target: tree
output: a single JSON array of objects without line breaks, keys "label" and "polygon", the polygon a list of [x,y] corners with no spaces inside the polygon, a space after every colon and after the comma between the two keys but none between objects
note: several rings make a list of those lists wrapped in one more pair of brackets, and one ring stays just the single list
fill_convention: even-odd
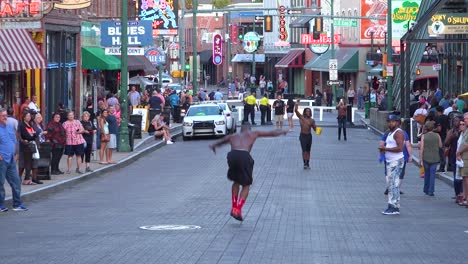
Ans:
[{"label": "tree", "polygon": [[212,0],[212,4],[214,8],[219,9],[224,8],[232,3],[231,2],[230,0],[229,0]]}]

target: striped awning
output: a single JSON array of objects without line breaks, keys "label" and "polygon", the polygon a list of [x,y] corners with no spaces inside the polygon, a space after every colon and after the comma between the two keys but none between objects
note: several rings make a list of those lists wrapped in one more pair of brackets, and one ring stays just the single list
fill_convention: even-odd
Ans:
[{"label": "striped awning", "polygon": [[23,29],[0,29],[0,72],[7,72],[20,71],[29,69],[46,68],[46,62],[43,56],[40,52],[27,31]]}]

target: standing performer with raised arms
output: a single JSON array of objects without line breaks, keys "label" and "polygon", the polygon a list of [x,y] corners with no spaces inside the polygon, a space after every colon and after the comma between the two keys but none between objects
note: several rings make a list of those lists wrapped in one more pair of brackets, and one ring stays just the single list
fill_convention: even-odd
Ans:
[{"label": "standing performer with raised arms", "polygon": [[298,107],[300,100],[298,99],[294,109],[296,114],[299,119],[301,130],[300,134],[299,139],[301,146],[304,165],[304,169],[310,169],[309,161],[310,159],[310,154],[312,143],[312,139],[311,128],[315,131],[317,127],[316,128],[315,120],[311,118],[312,114],[310,107],[303,110],[303,114],[299,114]]},{"label": "standing performer with raised arms", "polygon": [[[211,150],[216,154],[216,148],[226,144],[231,144],[231,150],[227,156],[227,160],[229,168],[228,171],[227,176],[229,180],[233,181],[232,190],[232,203],[231,216],[240,221],[243,221],[242,212],[242,208],[248,196],[249,190],[253,180],[252,176],[253,172],[254,161],[250,154],[253,145],[258,137],[275,137],[287,134],[287,131],[278,130],[268,131],[251,131],[250,126],[244,125],[241,129],[240,133],[232,135],[226,136],[210,146]],[[240,185],[242,188],[239,198]]]}]

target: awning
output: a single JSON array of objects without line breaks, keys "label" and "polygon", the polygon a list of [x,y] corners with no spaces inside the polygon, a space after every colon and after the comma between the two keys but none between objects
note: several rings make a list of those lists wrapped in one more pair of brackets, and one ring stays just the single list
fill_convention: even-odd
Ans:
[{"label": "awning", "polygon": [[[233,57],[232,62],[243,63],[252,63],[253,61],[253,54],[237,54]],[[265,54],[255,54],[255,62],[260,63],[264,63],[265,61]]]},{"label": "awning", "polygon": [[[128,71],[135,71],[144,70],[145,68],[145,66],[143,62],[136,56],[127,56],[127,66]],[[121,62],[121,57],[120,55],[116,55],[116,56]]]},{"label": "awning", "polygon": [[211,50],[205,50],[201,52],[200,51],[199,57],[200,55],[200,64],[208,64],[212,63],[212,55],[213,51]]},{"label": "awning", "polygon": [[[338,61],[338,72],[357,72],[359,68],[359,64],[358,49],[356,48],[341,48],[336,50],[335,51],[335,57]],[[327,52],[313,59],[307,63],[303,68],[307,70],[318,71],[329,71],[329,60],[331,57],[331,52],[329,49]]]},{"label": "awning", "polygon": [[120,70],[121,66],[120,61],[117,57],[110,55],[105,55],[104,49],[97,47],[82,47],[81,52],[82,50],[82,68],[85,69],[111,70]]},{"label": "awning", "polygon": [[305,53],[304,49],[293,49],[288,52],[281,60],[276,63],[275,67],[278,68],[303,68],[304,64],[305,57]]},{"label": "awning", "polygon": [[158,71],[158,70],[155,65],[154,65],[144,56],[133,56],[135,57],[139,60],[144,64],[144,69],[145,75],[153,75],[159,72]]},{"label": "awning", "polygon": [[29,69],[46,68],[46,62],[42,54],[41,54],[29,33],[23,29],[0,29],[0,72],[6,72],[19,71]]},{"label": "awning", "polygon": [[304,17],[299,17],[299,18],[289,23],[289,27],[292,28],[309,28],[309,22],[312,18],[313,17],[302,16]]},{"label": "awning", "polygon": [[368,69],[368,73],[381,73],[384,69],[382,65],[380,64],[374,67],[369,70]]}]

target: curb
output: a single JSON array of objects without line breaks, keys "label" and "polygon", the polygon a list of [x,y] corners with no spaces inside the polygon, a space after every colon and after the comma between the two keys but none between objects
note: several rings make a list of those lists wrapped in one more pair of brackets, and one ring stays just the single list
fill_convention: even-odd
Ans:
[{"label": "curb", "polygon": [[[46,197],[64,190],[75,186],[80,183],[103,176],[105,174],[125,167],[129,165],[145,155],[164,147],[167,143],[161,141],[142,149],[134,151],[131,155],[119,161],[117,164],[111,165],[97,169],[95,171],[76,176],[67,180],[50,185],[27,192],[21,194],[22,202],[31,201]],[[177,137],[182,134],[182,126],[179,126],[171,128],[172,136]],[[5,198],[4,206],[12,206],[12,196]],[[136,144],[134,149],[136,149],[153,137],[149,137]]]}]

